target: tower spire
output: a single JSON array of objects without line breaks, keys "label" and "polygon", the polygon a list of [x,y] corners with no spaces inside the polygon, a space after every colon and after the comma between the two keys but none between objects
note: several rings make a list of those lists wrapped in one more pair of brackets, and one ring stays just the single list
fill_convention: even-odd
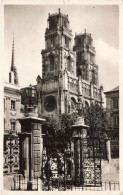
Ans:
[{"label": "tower spire", "polygon": [[11,67],[11,71],[14,71],[14,32],[13,34],[13,39],[12,50],[12,54]]},{"label": "tower spire", "polygon": [[14,63],[14,32],[13,34],[13,38],[12,49],[12,53],[11,66],[9,76],[9,82],[14,84],[18,84],[18,79],[17,70]]}]

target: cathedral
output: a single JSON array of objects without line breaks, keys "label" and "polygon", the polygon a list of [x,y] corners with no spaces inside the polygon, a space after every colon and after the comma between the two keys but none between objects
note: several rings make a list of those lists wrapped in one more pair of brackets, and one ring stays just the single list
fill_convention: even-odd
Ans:
[{"label": "cathedral", "polygon": [[[106,182],[105,177],[108,173],[111,177],[111,171],[117,169],[115,174],[119,173],[119,142],[118,138],[119,132],[119,107],[118,105],[119,91],[118,87],[110,91],[106,92],[107,106],[106,112],[109,119],[109,130],[116,132],[114,139],[117,134],[117,139],[111,140],[99,137],[89,138],[88,133],[89,126],[84,123],[84,117],[79,116],[75,124],[71,126],[71,134],[49,134],[48,130],[42,124],[46,123],[45,116],[57,118],[58,115],[65,114],[78,113],[93,104],[103,105],[103,101],[102,97],[103,93],[103,87],[99,85],[98,65],[96,63],[96,52],[91,34],[86,32],[75,35],[73,45],[73,37],[69,21],[68,16],[61,13],[59,8],[58,13],[53,14],[49,14],[47,21],[47,27],[45,33],[45,49],[41,50],[42,60],[42,78],[39,74],[37,77],[37,85],[31,85],[24,88],[20,88],[18,80],[17,71],[14,60],[14,37],[13,37],[11,65],[9,75],[9,82],[4,83],[4,128],[3,171],[4,175],[9,175],[9,183],[5,176],[5,185],[12,182],[11,190],[35,190],[52,191],[57,190],[61,191],[77,189],[81,190],[85,189],[102,191],[105,184],[105,190],[119,189],[119,182],[108,181]],[[111,127],[114,119],[114,131]],[[109,131],[108,135],[113,134]],[[115,161],[110,161],[114,158]]]},{"label": "cathedral", "polygon": [[58,13],[53,14],[49,14],[47,21],[47,27],[45,33],[45,49],[41,50],[42,60],[42,79],[39,75],[37,78],[38,107],[39,115],[57,115],[59,114],[76,112],[78,108],[81,109],[90,105],[91,104],[103,104],[102,99],[103,87],[99,86],[98,73],[98,66],[95,62],[96,54],[95,48],[93,45],[93,40],[91,35],[85,31],[84,33],[76,34],[74,38],[74,45],[72,45],[73,40],[73,36],[70,27],[70,23],[67,15],[62,14],[59,8]]}]

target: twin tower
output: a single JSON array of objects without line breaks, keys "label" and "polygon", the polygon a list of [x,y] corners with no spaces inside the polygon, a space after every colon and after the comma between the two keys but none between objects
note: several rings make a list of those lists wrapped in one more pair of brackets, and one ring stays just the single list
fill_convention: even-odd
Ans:
[{"label": "twin tower", "polygon": [[78,109],[86,107],[92,104],[102,104],[102,96],[103,86],[99,87],[98,74],[98,66],[95,62],[95,58],[96,54],[95,49],[93,45],[93,40],[90,34],[84,32],[84,34],[79,34],[75,35],[74,42],[74,47],[72,44],[73,37],[68,18],[68,16],[61,13],[59,8],[58,13],[54,14],[49,14],[47,22],[47,27],[45,33],[45,49],[41,51],[42,57],[42,79],[39,75],[37,78],[38,105],[39,114],[44,115],[49,115],[51,114],[56,115],[64,113],[69,113],[76,112]]}]

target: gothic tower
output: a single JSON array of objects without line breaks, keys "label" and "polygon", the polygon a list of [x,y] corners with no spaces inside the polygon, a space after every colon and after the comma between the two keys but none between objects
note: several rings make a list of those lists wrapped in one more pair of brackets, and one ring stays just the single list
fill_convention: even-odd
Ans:
[{"label": "gothic tower", "polygon": [[74,41],[75,39],[75,44],[74,49],[76,52],[76,62],[77,74],[78,78],[80,75],[84,81],[85,80],[92,83],[96,85],[98,85],[98,65],[96,65],[95,60],[96,53],[95,48],[93,45],[93,40],[91,36],[91,34],[86,33],[86,29],[84,34],[79,34],[75,36]]},{"label": "gothic tower", "polygon": [[42,79],[39,75],[37,78],[38,105],[39,115],[59,114],[66,113],[76,112],[79,107],[84,107],[96,102],[98,103],[102,103],[102,88],[99,87],[98,80],[98,67],[95,63],[95,56],[96,54],[95,49],[93,46],[93,40],[90,34],[85,33],[83,34],[76,35],[74,40],[75,42],[74,48],[72,42],[73,36],[70,27],[69,23],[68,16],[61,13],[59,8],[58,13],[49,15],[47,22],[47,27],[45,33],[45,49],[41,51],[42,57]]},{"label": "gothic tower", "polygon": [[76,72],[81,84],[82,84],[82,95],[84,99],[84,107],[90,105],[90,103],[97,103],[102,104],[102,94],[103,89],[102,85],[101,87],[99,86],[98,71],[98,66],[95,61],[96,57],[96,53],[95,48],[93,45],[93,40],[90,33],[86,33],[86,29],[85,32],[80,34],[75,35],[74,42],[74,50],[76,53]]},{"label": "gothic tower", "polygon": [[[41,111],[41,113],[48,114],[53,113],[58,114],[66,112],[68,107],[66,107],[67,100],[68,86],[68,80],[67,75],[71,75],[71,79],[75,77],[76,77],[75,52],[74,54],[73,50],[72,39],[73,38],[69,23],[68,16],[61,13],[59,8],[58,13],[50,15],[50,13],[47,21],[48,25],[46,29],[45,36],[45,49],[41,51],[42,57],[42,77],[41,81],[39,76],[37,79],[38,83],[38,90],[40,90],[39,106]],[[39,88],[39,85],[40,81],[41,83]]]}]

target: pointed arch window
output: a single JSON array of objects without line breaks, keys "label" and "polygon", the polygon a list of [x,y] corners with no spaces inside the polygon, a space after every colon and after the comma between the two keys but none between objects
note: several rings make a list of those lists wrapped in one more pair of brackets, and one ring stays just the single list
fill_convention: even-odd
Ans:
[{"label": "pointed arch window", "polygon": [[68,37],[66,35],[65,37],[65,44],[68,49],[69,47],[69,41],[70,41]]},{"label": "pointed arch window", "polygon": [[77,105],[76,101],[74,97],[71,97],[71,112],[76,112],[77,106]]},{"label": "pointed arch window", "polygon": [[70,71],[71,71],[71,58],[72,57],[68,56],[67,61],[67,70]]},{"label": "pointed arch window", "polygon": [[81,39],[80,36],[77,40],[77,45],[81,45]]},{"label": "pointed arch window", "polygon": [[64,27],[68,28],[67,27],[67,22],[68,21],[64,20]]},{"label": "pointed arch window", "polygon": [[54,69],[54,56],[52,54],[50,57],[50,71],[53,71]]},{"label": "pointed arch window", "polygon": [[85,108],[88,108],[89,107],[89,103],[86,101],[85,102]]},{"label": "pointed arch window", "polygon": [[92,71],[92,83],[95,83],[95,75],[94,77],[95,72],[93,68]]}]

